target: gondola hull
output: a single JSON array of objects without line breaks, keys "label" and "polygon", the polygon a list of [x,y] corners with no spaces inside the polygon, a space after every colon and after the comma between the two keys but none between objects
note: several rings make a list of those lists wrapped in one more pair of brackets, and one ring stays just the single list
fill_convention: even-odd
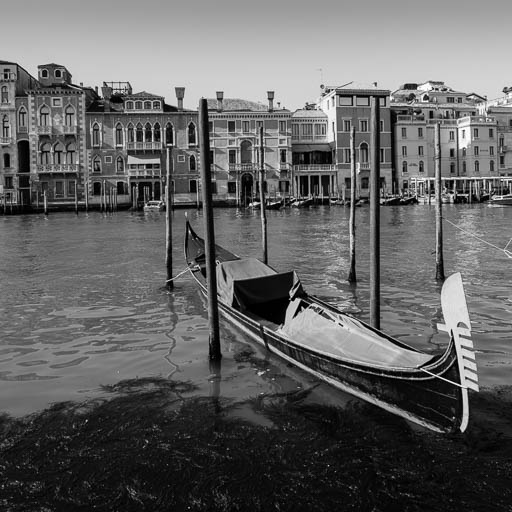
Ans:
[{"label": "gondola hull", "polygon": [[[268,350],[337,388],[349,393],[386,410],[435,431],[446,432],[466,429],[468,419],[468,395],[465,377],[467,373],[457,349],[457,336],[453,334],[445,351],[438,355],[425,355],[427,361],[419,367],[384,365],[359,361],[354,357],[348,358],[298,342],[286,333],[274,323],[245,312],[223,300],[219,300],[219,310],[226,319]],[[204,269],[196,256],[203,253],[203,240],[196,235],[188,224],[185,245],[185,257],[202,294],[208,296]],[[394,350],[421,355],[422,353],[353,318],[370,335],[378,337],[381,342],[392,345]],[[344,314],[315,297],[303,293],[301,301],[305,304],[334,316]],[[217,263],[239,259],[236,255],[217,247]],[[476,365],[473,379],[476,379]]]}]

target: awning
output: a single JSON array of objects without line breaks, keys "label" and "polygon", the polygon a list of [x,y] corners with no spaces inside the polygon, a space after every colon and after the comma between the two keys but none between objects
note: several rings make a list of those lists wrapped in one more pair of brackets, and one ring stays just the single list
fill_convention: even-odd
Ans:
[{"label": "awning", "polygon": [[147,156],[149,157],[141,156],[137,156],[137,157],[129,155],[128,158],[128,165],[139,164],[159,164],[161,163],[160,158],[156,158],[153,156]]},{"label": "awning", "polygon": [[326,143],[320,144],[292,144],[292,152],[312,152],[317,151],[328,152],[332,151],[330,145]]}]

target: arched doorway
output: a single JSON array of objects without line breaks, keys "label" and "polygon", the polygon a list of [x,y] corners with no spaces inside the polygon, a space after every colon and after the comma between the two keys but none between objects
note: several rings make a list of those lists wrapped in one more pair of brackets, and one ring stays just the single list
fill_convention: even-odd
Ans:
[{"label": "arched doorway", "polygon": [[243,206],[247,206],[252,200],[253,190],[253,178],[252,174],[248,173],[244,173],[241,177],[240,188],[240,202]]},{"label": "arched doorway", "polygon": [[19,200],[21,205],[25,206],[29,206],[31,202],[30,168],[30,149],[28,140],[20,140],[17,145],[18,153],[18,180]]}]

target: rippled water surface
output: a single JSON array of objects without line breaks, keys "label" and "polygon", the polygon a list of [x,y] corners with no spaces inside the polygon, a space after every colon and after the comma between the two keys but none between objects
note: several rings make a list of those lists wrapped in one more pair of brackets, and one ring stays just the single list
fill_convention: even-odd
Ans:
[{"label": "rippled water surface", "polygon": [[[57,401],[82,399],[100,395],[102,386],[138,376],[161,376],[196,383],[199,393],[208,393],[212,384],[208,360],[208,329],[204,305],[188,273],[177,280],[173,293],[165,291],[165,214],[118,212],[112,215],[59,213],[48,216],[0,216],[0,410],[16,415],[32,412]],[[485,205],[451,205],[443,207],[445,273],[462,272],[473,329],[481,386],[492,388],[512,382],[512,261],[502,250],[512,237],[512,208],[498,208]],[[268,212],[269,264],[280,270],[296,268],[307,290],[367,321],[369,317],[369,207],[357,209],[357,286],[346,283],[348,271],[348,208],[330,207]],[[381,208],[381,328],[406,342],[429,351],[447,342],[445,335],[437,333],[437,323],[442,321],[438,284],[435,280],[435,208],[427,205]],[[220,389],[223,396],[246,398],[268,391],[307,385],[309,377],[273,358],[269,366],[239,363],[233,355],[249,348],[264,362],[269,356],[224,322],[220,323],[223,354]],[[233,209],[214,210],[217,242],[243,256],[261,256],[260,213]],[[173,212],[173,265],[175,274],[184,269],[182,250],[184,227],[184,210]],[[188,215],[199,233],[203,231],[203,215],[192,209]],[[318,393],[342,400],[341,395],[321,386]]]}]

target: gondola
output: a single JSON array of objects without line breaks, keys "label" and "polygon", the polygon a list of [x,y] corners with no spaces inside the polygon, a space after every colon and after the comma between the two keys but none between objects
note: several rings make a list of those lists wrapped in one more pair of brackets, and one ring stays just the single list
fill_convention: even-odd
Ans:
[{"label": "gondola", "polygon": [[[442,309],[446,325],[437,326],[449,334],[449,341],[445,351],[437,354],[422,352],[337,309],[305,291],[295,271],[280,273],[255,258],[242,258],[217,245],[215,251],[217,288],[219,311],[229,321],[272,352],[333,386],[434,431],[441,432],[465,431],[469,418],[468,389],[478,390],[477,370],[471,337],[471,326],[460,273],[454,274],[445,281],[441,294]],[[187,219],[184,249],[186,262],[203,295],[207,296],[205,241],[196,234]]]}]

